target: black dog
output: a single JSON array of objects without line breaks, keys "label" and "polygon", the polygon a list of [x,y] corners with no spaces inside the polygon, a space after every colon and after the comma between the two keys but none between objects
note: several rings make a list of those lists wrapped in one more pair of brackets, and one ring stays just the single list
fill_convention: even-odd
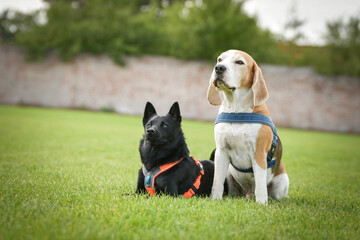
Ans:
[{"label": "black dog", "polygon": [[[214,162],[207,160],[198,161],[189,156],[189,152],[181,127],[181,118],[179,106],[176,101],[172,106],[169,112],[166,116],[158,116],[152,104],[147,102],[144,113],[143,120],[143,124],[145,132],[139,146],[140,155],[143,166],[138,173],[138,179],[136,193],[143,193],[147,191],[152,195],[156,193],[162,193],[174,196],[182,195],[187,198],[192,196],[193,194],[197,195],[210,196],[212,187],[214,172]],[[159,171],[168,167],[168,170],[159,173]]]}]

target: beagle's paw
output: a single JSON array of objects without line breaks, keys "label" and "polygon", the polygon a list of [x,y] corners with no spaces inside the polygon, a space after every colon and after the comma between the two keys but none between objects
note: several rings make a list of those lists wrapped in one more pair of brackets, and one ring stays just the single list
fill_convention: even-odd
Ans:
[{"label": "beagle's paw", "polygon": [[211,196],[211,200],[222,200],[222,194],[212,194]]},{"label": "beagle's paw", "polygon": [[256,202],[263,205],[267,205],[268,200],[267,196],[266,198],[264,197],[256,197]]}]

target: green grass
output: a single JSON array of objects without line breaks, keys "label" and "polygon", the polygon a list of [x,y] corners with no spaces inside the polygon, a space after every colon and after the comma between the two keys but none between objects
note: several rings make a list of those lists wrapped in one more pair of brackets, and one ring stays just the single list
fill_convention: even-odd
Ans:
[{"label": "green grass", "polygon": [[[122,194],[135,192],[137,174],[140,164],[138,144],[143,132],[141,118],[107,113],[0,106],[0,239],[267,239],[358,239],[360,216],[360,135],[351,135],[278,129],[284,146],[284,160],[290,180],[289,197],[282,201],[270,201],[267,206],[261,206],[254,201],[241,198],[226,198],[222,201],[212,201],[206,198],[185,199],[181,198],[136,196]],[[214,146],[212,123],[184,121],[183,128],[190,151],[198,159],[207,159]]]}]

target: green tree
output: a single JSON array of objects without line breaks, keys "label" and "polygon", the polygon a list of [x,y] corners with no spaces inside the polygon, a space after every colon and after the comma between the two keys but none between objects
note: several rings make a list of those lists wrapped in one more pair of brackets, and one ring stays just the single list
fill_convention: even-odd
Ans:
[{"label": "green tree", "polygon": [[329,61],[327,61],[328,68],[330,74],[343,74],[347,75],[360,76],[360,17],[350,17],[347,22],[342,19],[327,23],[327,32],[325,38],[327,42],[328,56]]},{"label": "green tree", "polygon": [[176,4],[170,8],[165,10],[163,18],[165,26],[162,28],[162,32],[168,41],[162,46],[166,46],[166,50],[161,51],[182,58],[193,59],[197,58],[215,60],[219,53],[228,49],[240,49],[248,52],[261,61],[269,61],[276,50],[276,44],[274,39],[269,31],[265,31],[258,27],[256,18],[248,16],[243,10],[243,2],[239,1],[225,0],[210,0],[205,2],[197,1],[189,1],[184,4]]},{"label": "green tree", "polygon": [[257,24],[257,19],[249,16],[243,11],[243,2],[228,0],[187,1],[181,0],[164,1],[156,0],[68,0],[47,0],[49,7],[46,12],[47,21],[44,25],[36,21],[36,14],[25,15],[24,22],[19,22],[14,26],[27,25],[23,28],[11,35],[17,45],[21,46],[26,52],[29,59],[41,59],[49,52],[55,52],[62,60],[68,60],[80,53],[85,52],[96,54],[105,53],[112,57],[115,62],[121,63],[125,54],[155,54],[168,55],[186,59],[208,59],[213,61],[219,53],[228,49],[240,49],[248,52],[259,62],[269,62],[279,58],[276,41],[270,32],[262,29]]},{"label": "green tree", "polygon": [[17,32],[25,32],[30,30],[36,24],[38,15],[39,15],[39,11],[35,11],[34,13],[30,14],[23,14],[20,12],[7,9],[1,13],[0,14],[0,40],[1,40],[6,43],[10,43],[14,41]]}]

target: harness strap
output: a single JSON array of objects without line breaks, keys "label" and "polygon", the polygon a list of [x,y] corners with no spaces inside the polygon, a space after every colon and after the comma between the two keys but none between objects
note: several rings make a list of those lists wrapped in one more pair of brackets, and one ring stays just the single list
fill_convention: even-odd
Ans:
[{"label": "harness strap", "polygon": [[[272,145],[267,155],[267,168],[271,168],[275,166],[276,166],[276,161],[273,157],[275,151],[277,146],[277,141],[278,137],[276,128],[274,124],[273,123],[271,118],[263,114],[257,113],[231,113],[221,112],[217,117],[215,122],[215,126],[218,123],[258,123],[262,124],[267,125],[272,129],[273,133]],[[245,169],[236,167],[230,160],[230,164],[237,170],[241,172],[250,173],[248,172],[253,172],[253,168],[252,167]]]},{"label": "harness strap", "polygon": [[197,178],[193,184],[187,192],[185,192],[183,196],[186,198],[190,198],[195,194],[196,190],[198,190],[200,186],[201,180],[202,175],[204,175],[204,170],[202,164],[197,160],[193,157],[192,158],[195,162],[200,168],[200,173]]},{"label": "harness strap", "polygon": [[[183,158],[182,158],[178,160],[178,161],[162,165],[151,170],[152,171],[147,171],[147,170],[143,164],[142,169],[144,176],[145,174],[144,184],[146,189],[149,193],[151,196],[155,195],[155,180],[157,176],[164,172],[168,170],[183,160]],[[191,198],[193,194],[195,194],[196,190],[200,188],[201,178],[204,173],[203,167],[201,163],[193,157],[191,157],[195,162],[200,169],[200,173],[197,178],[193,184],[187,192],[185,192],[183,196],[186,198]]]},{"label": "harness strap", "polygon": [[[230,164],[238,171],[246,173],[251,173],[253,172],[253,168],[252,167],[248,168],[244,169],[246,168],[242,168],[236,167],[230,160]],[[276,160],[270,160],[272,161],[268,161],[267,164],[267,168],[271,168],[276,166]]]}]

